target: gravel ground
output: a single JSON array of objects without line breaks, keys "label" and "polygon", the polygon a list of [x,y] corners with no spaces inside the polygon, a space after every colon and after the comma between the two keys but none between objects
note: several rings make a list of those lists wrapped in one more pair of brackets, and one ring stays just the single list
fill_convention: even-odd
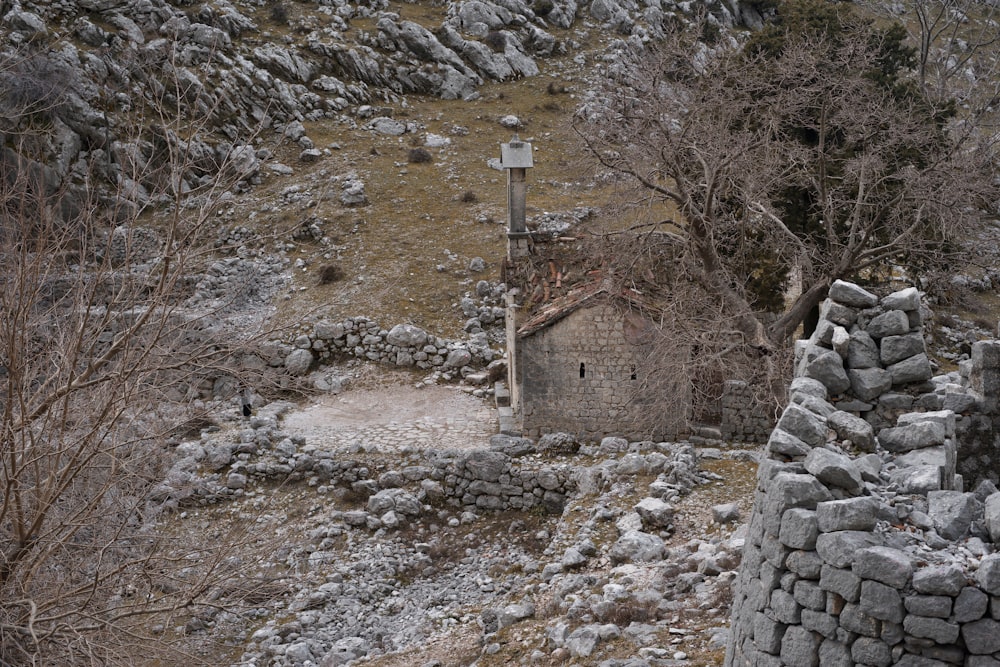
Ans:
[{"label": "gravel ground", "polygon": [[[739,521],[715,522],[713,507],[734,501],[747,514],[755,469],[751,452],[694,447],[687,443],[626,443],[621,440],[559,453],[537,451],[518,459],[519,465],[567,465],[577,472],[581,485],[558,515],[537,510],[492,512],[440,502],[428,504],[396,526],[365,513],[367,496],[302,475],[242,476],[239,490],[227,489],[225,469],[214,478],[221,501],[175,514],[173,529],[195,542],[218,526],[239,519],[253,526],[239,573],[242,582],[267,582],[252,604],[190,621],[184,630],[216,664],[293,667],[352,664],[386,667],[418,666],[589,665],[605,667],[719,664],[728,617],[729,591],[742,544]],[[318,398],[307,404],[264,406],[250,422],[239,422],[178,449],[187,453],[218,452],[220,444],[266,434],[272,445],[229,464],[239,469],[281,470],[281,461],[294,462],[289,447],[318,459],[327,451],[337,460],[362,460],[373,481],[386,479],[384,471],[423,465],[446,449],[459,453],[486,447],[496,425],[489,404],[453,386],[416,386],[413,375],[388,373],[361,381],[340,395]],[[636,511],[640,501],[664,512],[659,519],[644,518]],[[652,552],[646,555],[625,537],[637,531]],[[419,496],[416,482],[401,488]]]}]

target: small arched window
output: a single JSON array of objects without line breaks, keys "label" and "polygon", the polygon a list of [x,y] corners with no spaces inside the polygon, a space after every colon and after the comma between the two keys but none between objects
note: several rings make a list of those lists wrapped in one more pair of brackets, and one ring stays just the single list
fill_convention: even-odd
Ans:
[{"label": "small arched window", "polygon": [[585,363],[581,362],[579,366],[579,377],[582,379],[586,377],[586,372]]},{"label": "small arched window", "polygon": [[632,380],[636,380],[637,378],[636,366],[632,364],[631,368],[630,379]]}]

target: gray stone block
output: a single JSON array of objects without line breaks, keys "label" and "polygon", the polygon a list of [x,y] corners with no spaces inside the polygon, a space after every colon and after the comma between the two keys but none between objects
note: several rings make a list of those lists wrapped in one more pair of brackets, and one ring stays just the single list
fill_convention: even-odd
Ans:
[{"label": "gray stone block", "polygon": [[860,594],[861,579],[850,570],[824,565],[822,568],[819,583],[820,588],[838,595],[848,602],[858,602]]},{"label": "gray stone block", "polygon": [[887,367],[909,358],[926,352],[922,334],[920,331],[898,336],[886,336],[880,342],[880,358],[882,365]]},{"label": "gray stone block", "polygon": [[964,667],[1000,667],[1000,660],[987,655],[971,655],[966,658]]},{"label": "gray stone block", "polygon": [[878,546],[858,551],[852,567],[853,572],[861,578],[880,582],[897,589],[902,589],[908,584],[912,575],[913,569],[909,556],[904,552],[890,547]]},{"label": "gray stone block", "polygon": [[875,437],[872,425],[865,420],[848,412],[840,410],[829,415],[827,419],[829,427],[833,429],[840,440],[848,440],[861,451],[872,453],[875,449]]},{"label": "gray stone block", "polygon": [[887,336],[902,335],[908,333],[910,329],[909,320],[905,312],[900,310],[891,310],[877,316],[871,320],[866,328],[867,332],[875,339],[880,339]]},{"label": "gray stone block", "polygon": [[817,582],[808,580],[797,580],[794,585],[793,593],[793,597],[803,608],[818,611],[824,610],[826,605],[826,592],[819,586]]},{"label": "gray stone block", "polygon": [[779,538],[780,542],[791,549],[810,550],[815,548],[816,539],[819,533],[815,511],[802,508],[792,508],[785,511],[782,517]]},{"label": "gray stone block", "polygon": [[791,552],[787,557],[785,565],[787,569],[797,574],[800,578],[814,580],[819,579],[823,562],[822,558],[813,550],[800,550]]},{"label": "gray stone block", "polygon": [[920,294],[916,287],[909,287],[892,293],[882,298],[881,305],[887,310],[895,310],[910,311],[919,310],[920,304]]},{"label": "gray stone block", "polygon": [[852,657],[855,662],[874,667],[888,667],[892,662],[892,653],[890,648],[883,640],[867,637],[860,637],[851,645],[851,653]]},{"label": "gray stone block", "polygon": [[907,411],[912,409],[914,401],[914,397],[904,393],[889,392],[880,396],[878,401],[879,407],[885,410],[894,412]]},{"label": "gray stone block", "polygon": [[928,357],[924,352],[891,365],[886,368],[892,378],[892,382],[893,386],[897,386],[924,382],[930,379],[933,375],[933,371]]},{"label": "gray stone block", "polygon": [[847,330],[841,326],[835,326],[833,332],[831,342],[831,346],[842,358],[846,360],[848,353],[848,348],[850,340],[850,336]]},{"label": "gray stone block", "polygon": [[984,413],[992,415],[998,413],[998,402],[1000,402],[1000,341],[992,340],[988,341],[978,341],[972,345],[972,366],[969,377],[970,388],[982,398],[982,406]]},{"label": "gray stone block", "polygon": [[758,579],[762,589],[768,593],[773,590],[779,587],[782,570],[765,561],[760,565]]},{"label": "gray stone block", "polygon": [[826,386],[831,395],[838,395],[851,387],[851,383],[843,364],[843,358],[837,353],[831,350],[818,356],[804,366],[803,376],[818,380]]},{"label": "gray stone block", "polygon": [[798,395],[794,398],[794,402],[806,409],[826,419],[830,415],[837,410],[833,405],[826,400],[812,395],[804,394],[806,395]]},{"label": "gray stone block", "polygon": [[820,667],[853,667],[854,664],[848,648],[844,643],[836,640],[826,639],[821,644],[819,650],[819,663]]},{"label": "gray stone block", "polygon": [[855,459],[856,466],[858,466],[864,480],[875,483],[880,482],[880,474],[882,467],[882,462],[880,457],[876,454],[872,453]]},{"label": "gray stone block", "polygon": [[1000,542],[1000,492],[996,492],[988,496],[984,504],[984,513],[985,523],[991,539],[995,543]]},{"label": "gray stone block", "polygon": [[904,606],[908,612],[919,616],[923,616],[941,618],[948,618],[951,614],[953,597],[941,595],[911,595],[904,598]]},{"label": "gray stone block", "polygon": [[810,411],[795,403],[789,403],[778,422],[777,427],[813,447],[825,444],[827,433],[827,427],[825,418]]},{"label": "gray stone block", "polygon": [[901,623],[904,616],[904,609],[902,599],[898,590],[892,587],[875,581],[866,580],[861,583],[861,594],[859,604],[862,611],[866,614],[875,618],[896,623]]},{"label": "gray stone block", "polygon": [[981,655],[994,653],[1000,651],[1000,622],[990,619],[984,619],[964,624],[961,631],[962,637],[965,642],[967,650],[973,654]]},{"label": "gray stone block", "polygon": [[986,556],[982,559],[976,574],[976,579],[980,587],[989,594],[996,596],[1000,595],[1000,554],[995,553]]},{"label": "gray stone block", "polygon": [[795,625],[800,623],[801,606],[796,602],[791,594],[779,589],[772,591],[769,605],[773,617],[776,621],[790,625]]},{"label": "gray stone block", "polygon": [[876,619],[864,613],[859,604],[847,603],[840,615],[840,624],[843,629],[860,635],[871,637],[879,637],[880,633],[880,622]]},{"label": "gray stone block", "polygon": [[809,609],[803,609],[801,616],[801,625],[808,630],[818,633],[827,639],[831,639],[835,638],[839,627],[837,617],[831,615],[823,612]]},{"label": "gray stone block", "polygon": [[772,504],[782,510],[793,507],[801,507],[809,509],[814,509],[818,503],[832,499],[830,491],[812,475],[782,472],[774,476],[767,495],[768,510]]},{"label": "gray stone block", "polygon": [[857,552],[865,548],[882,545],[882,541],[880,537],[872,533],[863,531],[838,531],[836,532],[822,533],[817,539],[816,550],[825,562],[835,567],[844,568],[851,565]]},{"label": "gray stone block", "polygon": [[889,473],[890,482],[899,486],[900,493],[925,495],[929,492],[942,489],[941,467],[929,465],[919,465],[899,469]]},{"label": "gray stone block", "polygon": [[905,634],[901,624],[899,624],[883,621],[880,637],[885,643],[891,646],[895,646],[904,640]]},{"label": "gray stone block", "polygon": [[753,627],[753,637],[755,645],[761,650],[771,654],[777,655],[780,651],[781,641],[788,626],[772,619],[763,613],[759,612],[754,614]]},{"label": "gray stone block", "polygon": [[857,321],[858,315],[858,309],[827,299],[820,305],[820,322],[824,321],[845,327],[849,327]]},{"label": "gray stone block", "polygon": [[782,662],[788,665],[795,665],[799,667],[818,667],[819,663],[818,651],[822,637],[817,633],[812,632],[801,626],[792,626],[787,629],[782,640],[780,655]]},{"label": "gray stone block", "polygon": [[946,432],[943,424],[932,421],[923,421],[915,423],[883,429],[878,434],[879,443],[887,450],[893,452],[906,452],[916,449],[944,444],[946,437]]},{"label": "gray stone block", "polygon": [[942,410],[918,412],[909,412],[899,415],[897,422],[897,426],[904,426],[921,422],[932,422],[940,424],[944,427],[946,438],[954,438],[956,431],[956,416],[951,410]]},{"label": "gray stone block", "polygon": [[807,444],[800,439],[776,427],[771,433],[768,439],[767,449],[769,456],[776,454],[791,458],[797,458],[804,457],[814,448]]},{"label": "gray stone block", "polygon": [[785,560],[790,552],[790,550],[782,544],[778,538],[766,535],[761,544],[761,554],[770,565],[779,570],[784,570],[785,566]]},{"label": "gray stone block", "polygon": [[890,373],[881,367],[870,367],[868,368],[852,368],[848,370],[848,375],[851,385],[851,390],[855,397],[863,401],[873,401],[891,389],[892,385],[892,378]]},{"label": "gray stone block", "polygon": [[793,379],[789,386],[789,393],[790,399],[794,401],[797,396],[801,394],[810,395],[824,400],[828,400],[828,392],[825,386],[820,382],[811,378],[799,376]]},{"label": "gray stone block", "polygon": [[824,502],[817,504],[816,515],[819,531],[823,533],[833,533],[837,531],[870,531],[876,526],[879,505],[877,500],[870,496],[851,498]]},{"label": "gray stone block", "polygon": [[[949,447],[946,445],[936,445],[901,453],[895,457],[895,464],[900,467],[911,467],[928,465],[946,469],[949,468]],[[951,466],[952,470],[954,466],[952,462]]]},{"label": "gray stone block", "polygon": [[943,398],[942,408],[957,414],[971,412],[975,411],[978,399],[974,394],[959,392],[947,392]]},{"label": "gray stone block", "polygon": [[913,614],[907,614],[903,621],[903,626],[906,633],[915,637],[930,639],[939,644],[951,644],[959,637],[959,626],[943,619],[918,616]]},{"label": "gray stone block", "polygon": [[849,282],[837,279],[830,286],[828,293],[828,298],[839,303],[855,308],[865,309],[873,307],[878,304],[878,300],[877,296],[857,285]]},{"label": "gray stone block", "polygon": [[894,667],[953,667],[948,663],[934,659],[912,654],[904,654],[898,661],[894,663]]},{"label": "gray stone block", "polygon": [[971,586],[964,587],[954,602],[954,621],[960,623],[966,623],[983,618],[987,613],[989,605],[989,596],[978,588]]},{"label": "gray stone block", "polygon": [[816,328],[809,339],[809,343],[816,346],[831,348],[833,339],[834,333],[838,326],[829,320],[821,319],[817,323]]},{"label": "gray stone block", "polygon": [[862,401],[856,398],[846,398],[837,402],[836,406],[838,410],[843,411],[857,415],[871,411],[875,408],[875,404],[872,402],[868,402]]},{"label": "gray stone block", "polygon": [[828,487],[839,487],[853,495],[859,494],[864,489],[860,471],[855,463],[848,457],[823,448],[815,448],[806,456],[804,463],[806,470]]},{"label": "gray stone block", "polygon": [[622,535],[610,549],[609,554],[612,560],[617,563],[622,562],[651,562],[661,560],[664,549],[664,543],[658,536],[635,530],[631,530]]},{"label": "gray stone block", "polygon": [[880,354],[878,345],[867,332],[862,329],[855,329],[850,335],[848,346],[847,365],[848,369],[860,369],[880,367]]},{"label": "gray stone block", "polygon": [[[966,585],[966,577],[962,569],[956,565],[934,565],[921,568],[915,571],[912,578],[912,585],[917,592],[930,595],[943,595],[955,598]],[[998,559],[996,577],[998,589],[1000,589],[1000,561]]]},{"label": "gray stone block", "polygon": [[965,493],[946,490],[942,491],[931,491],[928,495],[928,513],[934,523],[936,531],[944,538],[950,540],[957,540],[962,539],[968,535],[972,520],[981,509],[981,504],[973,493]]}]

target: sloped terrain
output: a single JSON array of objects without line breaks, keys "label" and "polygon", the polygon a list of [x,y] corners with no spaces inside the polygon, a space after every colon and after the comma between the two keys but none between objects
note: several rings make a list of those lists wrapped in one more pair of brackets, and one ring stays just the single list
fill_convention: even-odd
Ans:
[{"label": "sloped terrain", "polygon": [[[490,438],[494,416],[475,407],[479,401],[452,388],[407,386],[407,376],[381,375],[379,387],[349,391],[304,409],[274,403],[250,419],[180,445],[180,451],[201,465],[194,492],[164,526],[171,536],[196,543],[203,531],[234,521],[250,522],[253,537],[242,550],[228,591],[219,591],[223,611],[180,616],[168,630],[195,655],[216,663],[294,665],[321,664],[440,665],[583,664],[713,665],[721,662],[732,577],[742,543],[733,520],[748,511],[755,470],[752,453],[665,443],[628,443],[618,438],[582,447],[564,435],[532,443]],[[559,510],[491,511],[439,495],[449,478],[432,474],[479,452],[514,445],[519,453],[509,460],[521,469],[564,469],[576,485]],[[359,472],[356,482],[324,475],[313,463],[328,458]],[[378,498],[395,495],[396,509],[385,514]],[[219,467],[219,451],[234,452],[234,464]],[[265,433],[273,449],[238,444],[259,441]],[[380,408],[387,401],[398,407],[389,418]],[[723,504],[728,515],[720,518],[711,508]],[[636,543],[636,529],[650,532]],[[412,508],[397,498],[412,498]]]},{"label": "sloped terrain", "polygon": [[[487,163],[515,132],[534,143],[536,167],[528,174],[530,223],[605,226],[602,207],[615,188],[579,160],[583,150],[569,123],[592,78],[614,63],[615,40],[653,36],[672,16],[698,9],[690,3],[574,2],[414,2],[270,1],[59,0],[0,3],[6,54],[0,76],[5,86],[50,80],[69,94],[49,119],[54,130],[46,146],[54,176],[74,186],[93,168],[111,196],[142,206],[170,202],[175,191],[198,192],[220,178],[232,187],[218,213],[218,257],[199,284],[200,304],[230,299],[232,324],[272,311],[286,341],[321,317],[369,316],[385,327],[406,321],[442,336],[460,336],[465,321],[460,302],[482,280],[497,283],[504,250],[505,174]],[[559,511],[475,511],[433,496],[406,468],[430,467],[445,451],[491,449],[492,406],[455,388],[426,387],[424,375],[383,376],[349,365],[337,369],[348,390],[310,407],[262,403],[250,421],[238,420],[231,403],[209,405],[220,425],[174,442],[181,500],[162,516],[162,530],[183,547],[240,533],[230,589],[218,590],[221,610],[162,619],[160,636],[206,664],[262,665],[516,665],[720,665],[730,583],[742,541],[732,515],[714,522],[712,506],[735,503],[746,517],[754,482],[753,454],[697,443],[589,443],[565,450],[536,443],[519,458],[527,466],[567,466],[583,483]],[[660,499],[674,509],[649,528],[662,541],[656,559],[615,548],[621,538],[645,521],[635,507],[647,499]],[[414,513],[394,518],[369,508],[370,495],[401,488],[419,501]],[[322,479],[316,461],[355,462],[368,476],[340,485]],[[181,158],[179,179],[168,187],[154,174],[163,144]],[[756,14],[733,3],[710,3],[722,23],[757,22]],[[956,321],[949,352],[960,357],[967,327]],[[161,133],[140,129],[154,115],[165,126]],[[156,656],[140,655],[135,664],[162,664]],[[140,222],[156,226],[155,205]],[[18,135],[4,127],[5,146]]]}]

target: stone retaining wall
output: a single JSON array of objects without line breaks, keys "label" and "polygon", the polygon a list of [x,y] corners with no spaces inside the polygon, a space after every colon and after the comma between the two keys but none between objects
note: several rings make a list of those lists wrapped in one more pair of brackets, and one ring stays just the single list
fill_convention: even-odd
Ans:
[{"label": "stone retaining wall", "polygon": [[[1000,502],[995,473],[980,458],[995,461],[992,399],[1000,385],[998,343],[976,343],[972,360],[959,371],[934,378],[923,344],[918,295],[914,288],[879,299],[859,287],[839,281],[832,286],[815,336],[799,345],[800,361],[790,389],[790,402],[772,432],[759,471],[754,504],[732,609],[732,630],[725,666],[888,666],[927,667],[1000,665],[1000,556],[993,545],[1000,537]],[[975,435],[976,456],[965,454],[969,435]],[[966,482],[976,481],[975,492],[964,492]],[[967,465],[966,458],[975,458],[980,465]]]},{"label": "stone retaining wall", "polygon": [[[301,438],[284,436],[272,417],[255,418],[251,427],[239,433],[237,443],[212,442],[209,446],[192,442],[182,445],[184,455],[155,497],[159,503],[171,496],[184,504],[208,504],[227,496],[242,494],[252,478],[259,479],[303,480],[325,493],[346,492],[369,499],[364,523],[392,523],[393,516],[382,522],[386,511],[402,508],[397,514],[421,514],[427,505],[445,503],[455,507],[489,511],[524,510],[538,507],[553,513],[561,512],[567,497],[576,489],[573,468],[567,464],[548,465],[537,461],[521,460],[504,452],[487,449],[427,452],[419,464],[400,466],[378,457],[345,457],[340,453],[305,444]],[[230,471],[202,477],[194,487],[172,484],[186,471],[195,467]],[[508,440],[519,440],[498,436],[509,447]]]},{"label": "stone retaining wall", "polygon": [[463,376],[486,365],[498,355],[489,345],[487,334],[483,332],[472,333],[465,341],[450,340],[434,336],[414,325],[399,324],[387,330],[366,317],[355,317],[337,321],[323,320],[316,322],[311,331],[301,333],[290,343],[276,343],[273,349],[271,365],[284,366],[291,375],[304,375],[318,362],[326,362],[339,355],[350,356],[365,360],[387,363],[402,367],[464,371]]}]

